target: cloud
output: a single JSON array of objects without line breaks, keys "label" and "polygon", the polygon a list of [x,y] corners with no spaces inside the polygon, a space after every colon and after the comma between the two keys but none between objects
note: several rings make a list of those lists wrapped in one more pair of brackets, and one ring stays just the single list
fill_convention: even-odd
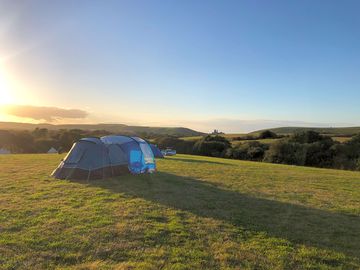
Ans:
[{"label": "cloud", "polygon": [[55,107],[44,107],[40,106],[22,105],[3,105],[2,109],[4,113],[11,115],[24,118],[30,118],[36,120],[43,120],[51,122],[62,119],[74,119],[85,118],[89,115],[86,111],[77,109],[67,109]]}]

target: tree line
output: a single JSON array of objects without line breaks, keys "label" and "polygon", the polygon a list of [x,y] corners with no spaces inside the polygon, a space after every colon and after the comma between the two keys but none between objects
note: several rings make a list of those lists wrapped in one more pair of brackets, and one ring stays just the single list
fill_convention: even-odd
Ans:
[{"label": "tree line", "polygon": [[204,137],[197,141],[187,141],[172,137],[157,138],[156,142],[160,148],[173,147],[180,153],[200,155],[235,159],[268,162],[273,163],[306,166],[352,170],[360,170],[360,134],[353,136],[349,141],[342,143],[333,140],[331,137],[325,136],[313,131],[306,131],[285,137],[278,136],[270,131],[264,131],[264,134],[260,134],[257,138],[276,138],[279,139],[269,144],[254,140],[254,141],[248,140],[233,146],[227,138],[218,135],[214,136],[209,135]]},{"label": "tree line", "polygon": [[108,135],[111,133],[104,130],[89,131],[77,129],[65,130],[67,129],[57,130],[49,130],[45,128],[37,128],[32,131],[20,130],[0,130],[0,148],[4,148],[11,151],[13,153],[45,153],[52,147],[58,150],[59,153],[68,152],[71,148],[74,142],[84,137],[96,137]]},{"label": "tree line", "polygon": [[[170,147],[174,149],[179,153],[217,157],[284,164],[353,170],[360,170],[360,134],[353,136],[349,141],[341,143],[333,140],[331,137],[325,136],[313,131],[307,131],[296,133],[290,136],[280,136],[270,131],[264,131],[258,135],[254,135],[250,138],[242,138],[242,142],[234,145],[226,138],[220,135],[211,135],[205,136],[198,140],[192,141],[184,140],[174,136],[166,136],[146,134],[139,134],[142,138],[147,139],[158,145],[162,149]],[[4,148],[14,153],[45,153],[53,146],[59,153],[68,152],[71,148],[74,142],[85,137],[99,137],[112,134],[113,133],[103,130],[90,131],[77,129],[65,130],[50,130],[42,128],[37,128],[32,131],[0,130],[0,148]],[[270,144],[255,140],[257,139],[267,139],[278,139]]]}]

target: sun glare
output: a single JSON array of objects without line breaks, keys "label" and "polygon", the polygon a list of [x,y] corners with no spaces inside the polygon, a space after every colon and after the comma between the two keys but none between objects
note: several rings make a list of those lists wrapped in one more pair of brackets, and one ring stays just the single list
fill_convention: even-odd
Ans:
[{"label": "sun glare", "polygon": [[13,98],[12,96],[10,87],[8,83],[2,70],[0,68],[0,104],[6,104],[11,103],[13,102]]}]

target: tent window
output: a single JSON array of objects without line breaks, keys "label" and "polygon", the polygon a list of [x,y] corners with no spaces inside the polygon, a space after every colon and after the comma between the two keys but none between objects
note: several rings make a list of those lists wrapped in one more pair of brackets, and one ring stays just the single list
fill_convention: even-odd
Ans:
[{"label": "tent window", "polygon": [[139,143],[141,149],[144,155],[144,158],[145,164],[149,164],[154,163],[154,160],[152,151],[148,144],[144,143]]}]

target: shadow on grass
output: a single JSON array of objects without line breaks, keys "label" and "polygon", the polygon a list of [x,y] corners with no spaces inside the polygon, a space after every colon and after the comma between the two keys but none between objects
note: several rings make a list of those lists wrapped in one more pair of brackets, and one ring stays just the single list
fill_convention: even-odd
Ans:
[{"label": "shadow on grass", "polygon": [[288,203],[265,199],[257,198],[244,194],[219,188],[207,182],[166,173],[159,172],[152,175],[145,175],[114,178],[106,180],[85,182],[82,183],[103,188],[115,193],[124,193],[132,197],[138,197],[170,207],[190,212],[196,215],[225,221],[247,230],[266,233],[270,236],[287,239],[293,243],[325,248],[360,258],[360,216],[350,215],[325,211]]},{"label": "shadow on grass", "polygon": [[178,161],[190,163],[196,163],[211,164],[215,164],[229,166],[233,166],[235,165],[227,163],[221,162],[210,161],[204,160],[193,159],[179,158],[166,158],[166,161]]}]

